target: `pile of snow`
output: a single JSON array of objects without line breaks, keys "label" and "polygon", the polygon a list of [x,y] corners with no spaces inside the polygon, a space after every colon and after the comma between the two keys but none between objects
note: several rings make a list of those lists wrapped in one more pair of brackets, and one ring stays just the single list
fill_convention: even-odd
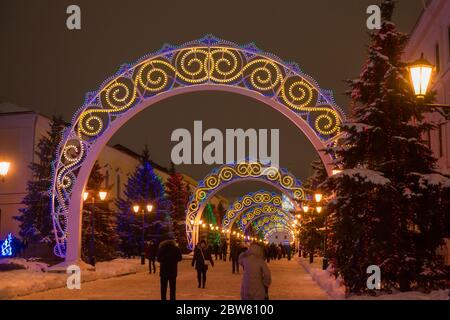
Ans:
[{"label": "pile of snow", "polygon": [[331,272],[331,266],[326,270],[322,270],[322,258],[316,258],[312,264],[309,263],[309,259],[303,258],[299,258],[298,260],[300,264],[311,276],[314,281],[333,299],[340,300],[345,298],[345,288],[340,278],[336,279]]},{"label": "pile of snow", "polygon": [[371,183],[377,185],[385,185],[390,183],[390,180],[384,177],[382,173],[377,171],[362,168],[359,168],[355,169],[346,169],[339,173],[334,175],[333,178],[338,178],[344,176],[346,176],[352,179],[356,179],[361,180],[361,179],[365,182]]},{"label": "pile of snow", "polygon": [[313,264],[309,264],[309,259],[301,258],[298,260],[300,264],[311,276],[322,289],[326,291],[328,295],[334,299],[363,300],[449,300],[450,290],[435,290],[428,294],[416,291],[404,292],[395,291],[391,294],[385,293],[381,293],[375,296],[365,295],[352,295],[346,298],[343,282],[340,278],[336,279],[332,274],[331,266],[326,270],[322,270],[322,258],[315,258]]},{"label": "pile of snow", "polygon": [[[55,273],[43,272],[47,266],[42,270],[39,266],[44,265],[31,261],[20,261],[27,269],[0,272],[0,299],[10,299],[19,296],[27,295],[33,293],[67,286],[67,279],[69,275],[64,273]],[[148,265],[140,265],[140,259],[117,259],[110,261],[97,263],[95,272],[82,269],[81,274],[81,281],[85,282],[109,278],[147,271]]]},{"label": "pile of snow", "polygon": [[38,261],[38,259],[28,259],[28,260],[21,258],[3,258],[5,259],[0,259],[0,265],[2,264],[6,264],[6,265],[10,264],[19,266],[26,270],[43,272],[43,271],[47,270],[48,266],[48,264],[44,263]]},{"label": "pile of snow", "polygon": [[391,294],[382,294],[377,296],[359,295],[360,296],[354,295],[349,297],[348,300],[449,300],[449,290],[435,290],[428,294],[422,292],[414,291],[406,292],[402,292],[396,291]]}]

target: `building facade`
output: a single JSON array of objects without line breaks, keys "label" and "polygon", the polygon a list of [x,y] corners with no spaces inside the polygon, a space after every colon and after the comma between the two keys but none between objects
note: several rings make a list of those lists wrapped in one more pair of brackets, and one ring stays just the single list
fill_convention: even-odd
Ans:
[{"label": "building facade", "polygon": [[[28,164],[36,160],[35,152],[37,144],[42,136],[49,130],[50,119],[35,112],[9,104],[0,104],[0,161],[9,161],[11,165],[7,176],[4,182],[0,182],[0,239],[4,239],[9,232],[18,237],[19,231],[19,224],[13,217],[19,214],[19,210],[22,206],[22,200],[26,194],[27,182],[33,178]],[[105,176],[104,187],[108,192],[108,199],[113,200],[123,196],[125,187],[129,177],[139,164],[139,154],[132,151],[121,145],[111,146],[107,144],[99,156],[98,161],[101,168],[101,173]],[[156,174],[161,177],[163,182],[166,182],[170,174],[168,169],[156,163],[152,163]],[[216,196],[211,199],[211,203],[217,206],[221,201],[224,207],[228,207],[228,200],[220,196]],[[197,183],[192,177],[183,174],[184,180],[192,191],[196,187]],[[114,201],[110,201],[112,211],[116,210]]]},{"label": "building facade", "polygon": [[[422,54],[430,62],[435,65],[435,69],[430,89],[436,91],[436,103],[450,105],[450,0],[429,0],[424,2],[424,9],[415,26],[411,33],[404,55],[404,60],[408,62],[414,61],[420,58]],[[435,124],[436,128],[428,132],[424,138],[430,147],[438,161],[439,168],[445,172],[450,172],[450,121],[446,121],[444,117],[435,111],[426,115],[427,120]],[[440,251],[446,260],[447,264],[450,264],[450,242],[447,238],[447,243]]]}]

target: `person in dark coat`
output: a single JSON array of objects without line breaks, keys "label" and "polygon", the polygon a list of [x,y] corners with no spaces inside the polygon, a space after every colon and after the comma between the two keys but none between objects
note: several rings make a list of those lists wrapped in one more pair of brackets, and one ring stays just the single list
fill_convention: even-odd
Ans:
[{"label": "person in dark coat", "polygon": [[238,262],[239,254],[239,246],[237,242],[235,241],[234,240],[231,244],[230,253],[230,259],[232,263],[232,273],[234,274],[235,272],[239,273],[239,260]]},{"label": "person in dark coat", "polygon": [[156,264],[155,266],[157,251],[157,247],[154,242],[155,241],[150,241],[145,244],[145,255],[146,257],[149,261],[149,274],[151,274],[153,268],[153,273],[156,273]]},{"label": "person in dark coat", "polygon": [[221,251],[223,259],[223,261],[226,261],[227,259],[227,243],[225,239],[222,243],[221,247]]},{"label": "person in dark coat", "polygon": [[178,262],[182,261],[182,256],[181,251],[174,240],[165,240],[160,243],[159,248],[157,252],[157,260],[160,264],[160,271],[161,293],[161,300],[167,300],[166,296],[167,292],[167,286],[169,283],[170,289],[170,300],[176,300],[176,286],[177,268]]},{"label": "person in dark coat", "polygon": [[208,268],[207,260],[208,260],[213,268],[214,262],[211,256],[211,252],[207,248],[205,240],[202,240],[199,245],[196,246],[192,262],[192,266],[196,265],[194,266],[197,272],[198,288],[205,288],[206,280],[206,275]]},{"label": "person in dark coat", "polygon": [[215,243],[213,247],[215,258],[216,262],[217,261],[220,254],[219,249],[219,244]]}]

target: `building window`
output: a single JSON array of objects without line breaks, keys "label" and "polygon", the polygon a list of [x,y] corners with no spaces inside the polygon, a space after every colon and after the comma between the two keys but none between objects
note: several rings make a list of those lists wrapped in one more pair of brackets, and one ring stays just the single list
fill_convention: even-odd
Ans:
[{"label": "building window", "polygon": [[443,157],[444,153],[444,145],[443,140],[444,128],[444,124],[440,124],[438,128],[439,142],[439,158]]},{"label": "building window", "polygon": [[439,44],[438,42],[435,47],[435,53],[436,69],[437,73],[441,72],[440,71],[440,54],[439,49],[440,51]]},{"label": "building window", "polygon": [[104,181],[105,186],[104,184],[105,189],[108,189],[109,185],[109,180],[110,176],[109,174],[109,170],[106,170]]},{"label": "building window", "polygon": [[120,174],[117,174],[116,191],[117,189],[117,198],[120,199],[121,195],[121,183]]},{"label": "building window", "polygon": [[449,56],[448,56],[450,60],[450,25],[448,28],[448,52]]},{"label": "building window", "polygon": [[285,234],[284,239],[287,239],[287,236]]},{"label": "building window", "polygon": [[425,134],[426,134],[425,141],[425,142],[429,149],[431,149],[431,129],[428,129]]}]

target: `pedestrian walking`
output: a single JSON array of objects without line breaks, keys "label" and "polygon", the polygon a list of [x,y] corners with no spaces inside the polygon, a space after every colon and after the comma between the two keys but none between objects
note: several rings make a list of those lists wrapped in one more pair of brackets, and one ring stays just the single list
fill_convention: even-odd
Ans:
[{"label": "pedestrian walking", "polygon": [[239,273],[239,264],[238,257],[239,259],[240,249],[238,243],[235,241],[234,240],[231,244],[230,253],[230,259],[232,263],[232,273]]},{"label": "pedestrian walking", "polygon": [[206,282],[206,274],[209,269],[209,262],[213,268],[214,262],[212,258],[210,250],[207,249],[206,242],[205,240],[202,240],[199,245],[196,246],[192,262],[192,266],[195,267],[197,272],[198,288],[205,288]]},{"label": "pedestrian walking", "polygon": [[170,239],[161,242],[158,249],[157,254],[157,260],[160,264],[160,276],[161,296],[161,300],[167,300],[167,287],[169,283],[170,289],[170,300],[176,300],[176,286],[177,270],[178,262],[182,261],[182,256],[181,251],[174,240]]},{"label": "pedestrian walking", "polygon": [[149,261],[149,274],[154,273],[156,273],[156,263],[157,247],[154,241],[150,241],[145,243],[144,252],[145,252],[145,256]]},{"label": "pedestrian walking", "polygon": [[263,300],[268,299],[268,289],[271,283],[271,274],[265,261],[264,260],[264,255],[263,248],[256,244],[251,244],[248,250],[240,254],[239,259],[239,263],[244,269],[241,286],[241,300]]},{"label": "pedestrian walking", "polygon": [[228,244],[227,246],[227,241],[225,240],[222,242],[221,249],[223,261],[226,261],[227,259],[227,255],[228,247],[227,249]]},{"label": "pedestrian walking", "polygon": [[219,245],[218,243],[214,243],[213,248],[214,253],[215,257],[216,262],[217,261],[220,253],[219,252]]}]

